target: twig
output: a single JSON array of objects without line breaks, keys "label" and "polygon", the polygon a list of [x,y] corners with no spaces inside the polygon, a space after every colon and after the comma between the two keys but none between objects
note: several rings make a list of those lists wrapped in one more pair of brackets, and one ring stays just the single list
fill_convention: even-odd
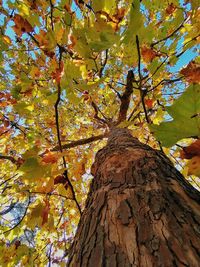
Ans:
[{"label": "twig", "polygon": [[50,0],[50,14],[51,26],[52,30],[54,30],[53,17],[53,12],[54,6],[52,2],[52,0]]},{"label": "twig", "polygon": [[165,41],[169,38],[171,37],[182,28],[184,23],[185,23],[187,19],[186,19],[179,25],[180,26],[176,29],[170,34],[162,39],[155,42],[151,44],[151,47],[153,47],[161,42]]},{"label": "twig", "polygon": [[0,159],[3,159],[8,160],[15,164],[16,164],[17,160],[13,157],[12,156],[2,155],[0,153]]},{"label": "twig", "polygon": [[[63,152],[61,140],[60,136],[59,119],[58,106],[61,99],[60,94],[61,96],[61,90],[60,81],[58,84],[57,98],[56,102],[54,106],[55,110],[56,126],[57,133],[58,145],[59,149],[61,153]],[[70,180],[69,179],[67,172],[67,167],[65,158],[63,155],[63,163],[65,170],[63,174],[65,177],[71,191],[73,196],[73,199],[75,202],[79,211],[80,215],[82,214],[81,209],[78,202],[76,198],[76,195],[72,184]],[[63,50],[59,49],[60,54],[59,57],[59,66],[60,68],[61,64]]]},{"label": "twig", "polygon": [[145,116],[146,121],[149,125],[150,121],[147,113],[147,109],[146,108],[144,99],[146,95],[147,91],[143,91],[141,90],[140,92],[142,104]]},{"label": "twig", "polygon": [[14,178],[18,175],[16,174],[14,175],[1,183],[0,186],[4,185],[5,183]]},{"label": "twig", "polygon": [[51,258],[52,248],[53,244],[50,244],[50,246],[48,258],[48,267],[51,267]]},{"label": "twig", "polygon": [[104,119],[100,118],[98,115],[99,111],[100,111],[98,107],[94,101],[92,101],[91,104],[94,109],[95,113],[94,118],[98,120],[100,122],[104,124],[107,124],[106,118],[105,118],[104,114],[100,113],[103,115]]},{"label": "twig", "polygon": [[27,205],[24,213],[20,220],[19,220],[17,224],[16,224],[11,228],[3,232],[3,234],[7,233],[11,231],[20,225],[23,220],[25,217],[27,213],[29,205],[30,205],[31,201],[30,195],[29,193],[28,200],[28,204]]},{"label": "twig", "polygon": [[183,79],[183,76],[172,80],[168,79],[164,79],[160,81],[157,85],[153,86],[149,91],[148,89],[148,92],[152,91],[158,87],[160,85],[164,84],[168,84],[173,83],[179,81]]},{"label": "twig", "polygon": [[140,52],[139,39],[137,34],[136,37],[136,41],[138,56],[138,72],[140,80],[140,84],[142,79],[141,70],[141,56]]},{"label": "twig", "polygon": [[131,119],[133,115],[137,110],[141,103],[141,99],[136,105],[131,113],[128,118],[128,122],[129,121],[131,120],[132,121]]},{"label": "twig", "polygon": [[141,80],[142,82],[141,67],[141,60],[140,47],[138,35],[136,35],[136,41],[138,56],[138,74],[140,79],[139,83],[140,95],[143,108],[145,116],[145,118],[148,124],[149,122],[150,124],[150,121],[148,117],[147,110],[146,108],[144,99],[147,93],[147,89],[143,90],[142,91],[142,87]]}]

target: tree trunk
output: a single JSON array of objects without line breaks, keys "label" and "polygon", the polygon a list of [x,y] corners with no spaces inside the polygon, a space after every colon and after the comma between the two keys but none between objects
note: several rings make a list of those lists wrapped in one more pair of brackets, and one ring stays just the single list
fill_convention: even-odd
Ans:
[{"label": "tree trunk", "polygon": [[166,267],[180,267],[185,266],[196,267],[200,267],[200,193],[190,185],[176,169],[164,154],[141,143],[137,139],[132,137],[128,130],[122,129],[116,129],[111,134],[107,144],[104,148],[97,153],[95,162],[92,168],[92,173],[94,177],[83,214],[80,221],[73,245],[70,250],[68,266],[73,267],[116,267],[114,266],[123,267],[133,266],[144,267],[157,267],[161,266]]}]

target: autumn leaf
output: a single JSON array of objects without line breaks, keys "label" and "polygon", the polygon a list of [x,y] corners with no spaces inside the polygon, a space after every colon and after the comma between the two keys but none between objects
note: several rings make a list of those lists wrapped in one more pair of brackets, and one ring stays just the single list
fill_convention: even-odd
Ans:
[{"label": "autumn leaf", "polygon": [[10,44],[8,45],[12,44],[12,43],[11,39],[7,36],[3,36],[3,41],[4,39],[5,43]]},{"label": "autumn leaf", "polygon": [[58,155],[52,152],[49,152],[45,154],[42,159],[42,162],[49,164],[52,163],[56,163],[58,159]]},{"label": "autumn leaf", "polygon": [[200,156],[200,139],[198,139],[187,147],[184,147],[180,152],[180,157],[183,159],[190,159],[194,157],[195,156]]},{"label": "autumn leaf", "polygon": [[15,22],[15,26],[13,26],[13,28],[17,35],[20,36],[24,33],[29,33],[33,31],[33,28],[29,22],[24,18],[18,14],[15,14],[13,20]]},{"label": "autumn leaf", "polygon": [[195,62],[196,61],[192,61],[186,66],[188,67],[183,68],[180,72],[181,74],[185,76],[186,80],[191,83],[200,83],[200,64]]},{"label": "autumn leaf", "polygon": [[50,209],[50,205],[49,200],[46,199],[44,202],[44,207],[42,211],[41,218],[42,216],[42,224],[43,226],[46,222],[47,224],[48,218],[48,217]]},{"label": "autumn leaf", "polygon": [[190,159],[187,165],[188,167],[188,175],[191,175],[200,176],[200,156],[195,156],[191,159]]},{"label": "autumn leaf", "polygon": [[157,55],[158,57],[158,53],[151,48],[146,47],[148,46],[143,46],[141,49],[141,54],[145,62],[147,62],[147,63],[152,61]]},{"label": "autumn leaf", "polygon": [[65,184],[66,182],[66,177],[63,175],[59,175],[55,177],[54,181],[54,185],[59,184]]},{"label": "autumn leaf", "polygon": [[176,6],[172,3],[170,3],[166,9],[165,11],[167,15],[169,15],[173,14],[176,9]]},{"label": "autumn leaf", "polygon": [[154,100],[152,99],[145,99],[145,104],[148,108],[152,108],[153,106]]},{"label": "autumn leaf", "polygon": [[61,79],[64,74],[64,65],[63,61],[61,61],[58,68],[56,68],[55,72],[52,72],[52,77],[56,82],[58,84],[60,83]]}]

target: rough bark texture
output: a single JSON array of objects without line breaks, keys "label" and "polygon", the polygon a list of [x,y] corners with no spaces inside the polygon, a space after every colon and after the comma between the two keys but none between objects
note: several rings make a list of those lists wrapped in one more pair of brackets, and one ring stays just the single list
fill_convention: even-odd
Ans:
[{"label": "rough bark texture", "polygon": [[165,155],[160,152],[140,143],[137,139],[133,138],[127,130],[122,129],[120,130],[115,130],[108,140],[108,145],[98,152],[92,170],[94,177],[84,212],[81,218],[75,239],[70,251],[68,266],[73,267],[116,267],[114,266],[123,267],[133,266],[144,267],[157,267],[161,266],[166,267],[180,267],[185,266],[196,267],[200,267],[200,193],[192,187],[176,169]]}]

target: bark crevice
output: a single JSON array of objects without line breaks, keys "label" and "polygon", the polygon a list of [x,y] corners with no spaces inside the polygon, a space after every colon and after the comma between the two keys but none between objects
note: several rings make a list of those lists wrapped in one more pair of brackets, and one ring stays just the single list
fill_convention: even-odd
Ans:
[{"label": "bark crevice", "polygon": [[124,129],[113,130],[109,138],[107,146],[102,149],[97,153],[95,161],[92,168],[92,172],[94,176],[85,209],[82,215],[74,242],[70,250],[69,259],[67,266],[74,267],[86,267],[90,266],[101,267],[131,266],[140,267],[166,267],[183,266],[198,267],[200,260],[200,253],[198,249],[200,242],[200,229],[199,225],[200,217],[200,193],[190,185],[176,169],[164,154],[141,143],[137,139],[132,137],[129,131]]}]

